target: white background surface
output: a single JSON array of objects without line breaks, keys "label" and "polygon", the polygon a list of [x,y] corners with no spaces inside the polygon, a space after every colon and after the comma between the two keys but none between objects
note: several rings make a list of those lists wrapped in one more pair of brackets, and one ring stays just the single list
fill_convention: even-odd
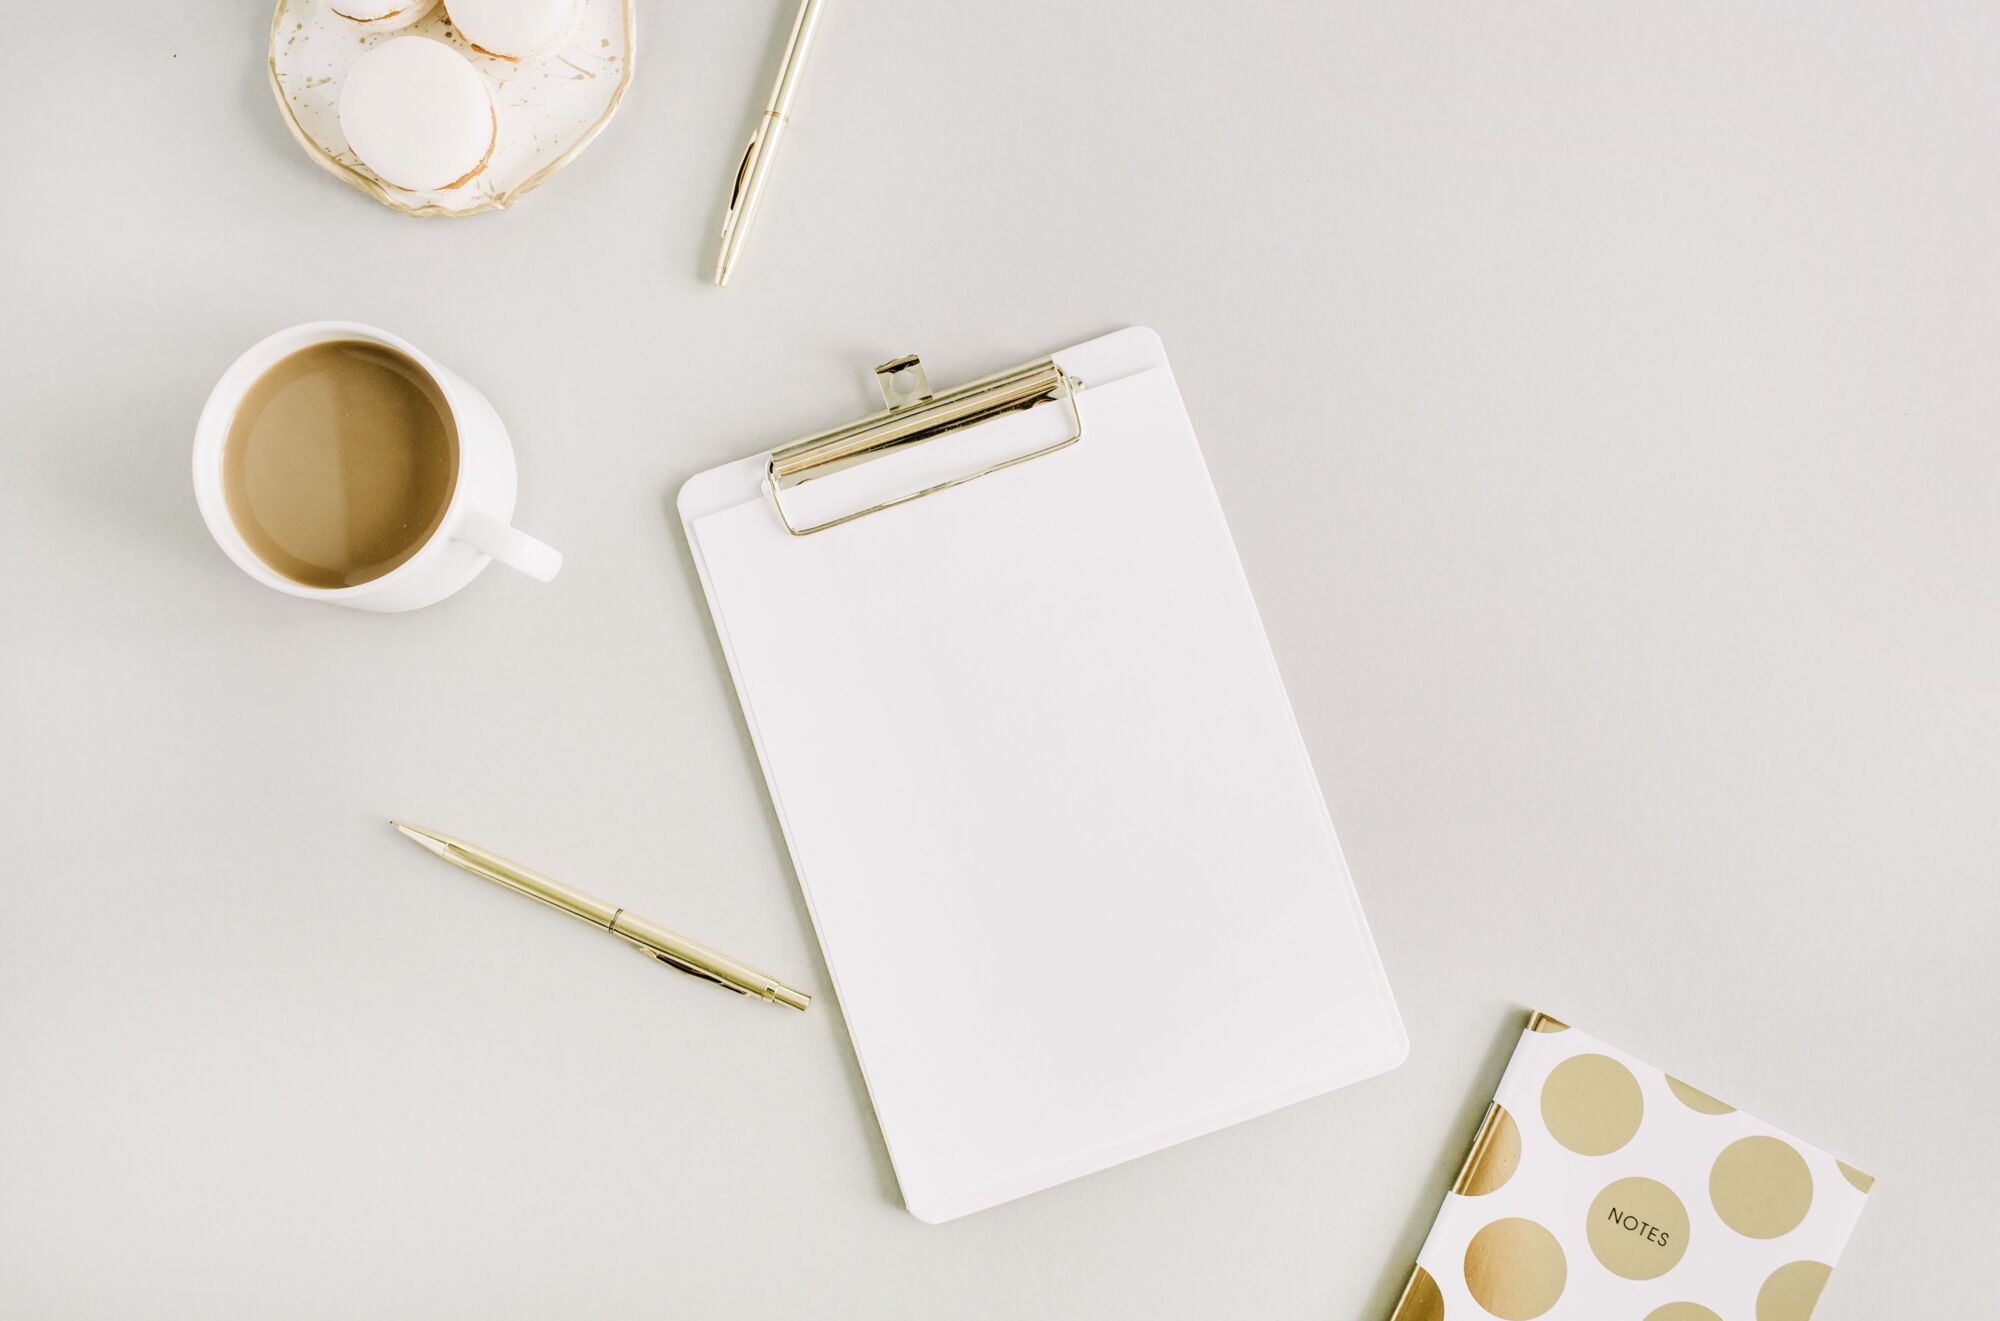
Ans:
[{"label": "white background surface", "polygon": [[[0,1308],[9,1316],[1378,1317],[1387,1312],[1529,1004],[1543,1006],[1881,1176],[1821,1317],[1988,1311],[2000,858],[1999,529],[1999,12],[1986,5],[839,5],[830,11],[773,197],[735,288],[705,288],[723,189],[769,81],[788,5],[647,3],[632,96],[592,151],[509,215],[413,222],[322,175],[290,142],[264,83],[262,4],[50,5],[14,16],[4,139],[0,687]],[[824,990],[824,977],[668,503],[685,475],[867,407],[874,361],[915,349],[946,384],[1129,323],[1165,336],[1414,1040],[1410,1063],[1390,1076],[939,1230],[901,1211],[832,1000],[799,1017],[705,991],[550,913],[441,867],[387,829],[391,813],[467,835]],[[522,524],[570,556],[549,588],[492,571],[452,602],[401,618],[296,603],[252,585],[207,541],[187,485],[189,434],[210,382],[239,350],[274,327],[329,316],[372,321],[412,338],[490,394],[522,453]]]}]

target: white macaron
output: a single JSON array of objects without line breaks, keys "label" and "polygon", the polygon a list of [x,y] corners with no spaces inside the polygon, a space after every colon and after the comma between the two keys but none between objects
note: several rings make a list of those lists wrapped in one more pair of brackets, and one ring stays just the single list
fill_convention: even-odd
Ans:
[{"label": "white macaron", "polygon": [[408,27],[427,15],[437,5],[437,0],[325,0],[325,8],[337,17],[358,28],[374,32],[394,31]]},{"label": "white macaron", "polygon": [[580,10],[577,0],[445,0],[447,13],[456,28],[469,44],[486,54],[514,60],[545,54],[563,46],[573,36]]},{"label": "white macaron", "polygon": [[497,117],[487,82],[463,55],[443,44],[417,35],[389,40],[364,53],[348,70],[339,100],[340,128],[354,152],[381,180],[415,192],[457,188],[479,174],[490,160],[497,137]]}]

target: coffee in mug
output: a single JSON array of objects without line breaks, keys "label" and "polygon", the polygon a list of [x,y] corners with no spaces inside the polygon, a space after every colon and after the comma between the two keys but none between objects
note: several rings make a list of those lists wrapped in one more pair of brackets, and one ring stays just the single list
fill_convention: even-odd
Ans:
[{"label": "coffee in mug", "polygon": [[511,443],[492,406],[469,384],[401,339],[364,325],[328,322],[282,330],[244,353],[216,385],[197,429],[194,457],[196,495],[209,529],[223,549],[249,576],[288,594],[378,611],[408,610],[437,600],[464,586],[493,558],[546,582],[562,564],[558,552],[510,526],[516,495],[516,469]]},{"label": "coffee in mug", "polygon": [[230,517],[256,557],[292,581],[322,589],[350,587],[373,580],[401,565],[436,532],[457,479],[457,433],[441,391],[419,365],[390,347],[364,341],[339,339],[298,349],[266,369],[239,401],[223,449],[223,489]]}]

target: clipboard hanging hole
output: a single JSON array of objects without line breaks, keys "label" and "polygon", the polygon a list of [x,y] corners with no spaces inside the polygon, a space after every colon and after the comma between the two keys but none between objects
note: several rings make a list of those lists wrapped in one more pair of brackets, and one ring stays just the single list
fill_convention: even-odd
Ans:
[{"label": "clipboard hanging hole", "polygon": [[918,355],[911,354],[887,361],[875,367],[875,375],[887,408],[893,410],[934,399],[934,394]]}]

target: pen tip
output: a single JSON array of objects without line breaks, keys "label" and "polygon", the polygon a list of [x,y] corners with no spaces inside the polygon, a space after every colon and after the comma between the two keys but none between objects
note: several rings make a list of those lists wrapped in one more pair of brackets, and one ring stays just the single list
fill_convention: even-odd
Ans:
[{"label": "pen tip", "polygon": [[408,839],[429,851],[444,857],[451,843],[447,837],[442,837],[428,830],[398,821],[392,820],[393,827]]}]

